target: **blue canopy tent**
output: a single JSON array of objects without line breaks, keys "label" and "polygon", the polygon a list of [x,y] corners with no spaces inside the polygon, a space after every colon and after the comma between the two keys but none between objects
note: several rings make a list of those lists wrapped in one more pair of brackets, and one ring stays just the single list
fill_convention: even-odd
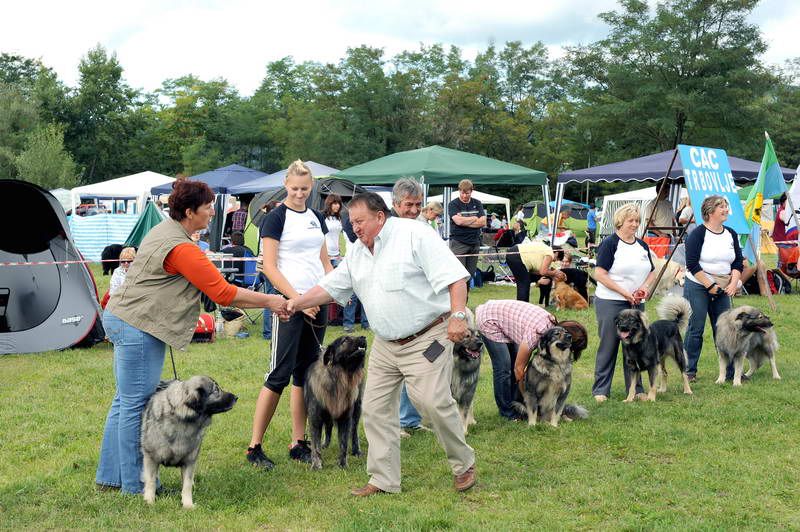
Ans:
[{"label": "blue canopy tent", "polygon": [[[229,188],[267,175],[266,173],[236,164],[231,165],[201,173],[187,179],[194,181],[202,181],[209,185],[216,194],[229,194]],[[155,195],[162,194],[169,194],[172,190],[172,182],[151,188],[151,194]]]},{"label": "blue canopy tent", "polygon": [[[216,214],[209,227],[210,239],[209,243],[211,251],[219,251],[224,227],[225,214],[224,207],[227,203],[227,197],[230,193],[229,188],[267,175],[266,173],[235,164],[227,166],[189,177],[188,180],[205,182],[217,195],[215,207]],[[168,194],[172,191],[173,183],[171,182],[151,188],[151,194],[155,195],[162,194]]]},{"label": "blue canopy tent", "polygon": [[[250,193],[257,193],[283,186],[284,181],[288,168],[271,174],[262,176],[247,182],[231,187],[228,191],[229,194],[236,195]],[[339,170],[313,161],[305,161],[306,166],[308,166],[315,178],[329,176]]]},{"label": "blue canopy tent", "polygon": [[[646,182],[656,182],[664,179],[676,150],[669,150],[659,153],[579,170],[569,171],[560,174],[557,179],[556,198],[556,205],[561,204],[566,183],[607,182],[621,181]],[[761,163],[747,160],[727,155],[733,177],[736,182],[752,182],[757,178]],[[673,165],[668,177],[672,185],[683,183],[683,169],[678,158]],[[787,168],[780,168],[785,180],[790,181],[794,178],[795,171]],[[678,200],[678,187],[671,187],[670,198],[674,207]]]}]

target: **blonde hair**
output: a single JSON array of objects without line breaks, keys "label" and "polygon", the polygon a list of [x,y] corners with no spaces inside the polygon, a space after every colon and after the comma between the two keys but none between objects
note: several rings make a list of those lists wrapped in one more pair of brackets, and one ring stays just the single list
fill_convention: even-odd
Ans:
[{"label": "blonde hair", "polygon": [[720,195],[711,195],[704,199],[701,205],[701,214],[704,221],[708,221],[712,212],[718,207],[724,205],[729,206],[728,202],[726,198]]},{"label": "blonde hair", "polygon": [[298,159],[291,163],[288,168],[286,174],[285,181],[290,175],[299,176],[308,176],[309,178],[313,178],[311,171],[308,167],[302,160]]},{"label": "blonde hair", "polygon": [[428,210],[440,216],[443,212],[443,208],[440,202],[435,201],[431,201],[426,204],[423,210]]},{"label": "blonde hair", "polygon": [[641,217],[639,207],[636,203],[627,203],[618,208],[614,213],[613,218],[614,229],[620,229],[626,219],[635,217],[641,221]]},{"label": "blonde hair", "polygon": [[458,186],[458,190],[466,192],[466,191],[470,191],[474,190],[474,187],[472,182],[468,179],[463,179],[459,182]]},{"label": "blonde hair", "polygon": [[134,247],[126,247],[121,250],[119,258],[121,260],[133,260],[136,255],[136,251]]}]

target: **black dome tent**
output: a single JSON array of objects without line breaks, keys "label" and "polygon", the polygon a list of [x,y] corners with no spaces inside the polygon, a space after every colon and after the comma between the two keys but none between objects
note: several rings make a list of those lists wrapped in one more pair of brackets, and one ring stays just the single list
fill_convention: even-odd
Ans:
[{"label": "black dome tent", "polygon": [[[82,257],[72,241],[63,207],[49,192],[33,184],[17,180],[0,180],[0,196],[9,199],[6,207],[0,211],[0,224],[4,229],[0,233],[0,354],[40,352],[80,345],[92,345],[104,337],[99,319],[100,311],[94,279],[85,263],[53,264],[54,262],[79,261]],[[18,266],[1,263],[40,262],[43,264]]]}]

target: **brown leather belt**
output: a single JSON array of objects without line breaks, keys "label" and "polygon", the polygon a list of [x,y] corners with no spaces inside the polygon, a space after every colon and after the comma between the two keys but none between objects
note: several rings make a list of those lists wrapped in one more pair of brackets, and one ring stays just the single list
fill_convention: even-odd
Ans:
[{"label": "brown leather belt", "polygon": [[395,343],[400,345],[404,345],[421,336],[427,332],[434,327],[442,323],[450,316],[450,312],[445,312],[418,332],[404,338],[393,340],[389,340],[390,342]]}]

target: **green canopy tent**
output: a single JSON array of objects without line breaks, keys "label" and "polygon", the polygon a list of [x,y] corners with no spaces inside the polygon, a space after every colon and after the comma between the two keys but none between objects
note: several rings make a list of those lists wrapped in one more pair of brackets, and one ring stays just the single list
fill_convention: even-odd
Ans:
[{"label": "green canopy tent", "polygon": [[[404,176],[416,178],[424,185],[441,185],[445,186],[443,203],[446,211],[450,196],[450,187],[457,184],[462,179],[469,179],[476,185],[486,184],[497,185],[518,185],[541,186],[545,199],[549,202],[548,180],[545,172],[540,171],[478,155],[435,145],[429,147],[397,153],[333,173],[333,177],[344,178],[361,185],[391,185]],[[449,234],[449,218],[445,212],[445,229]]]},{"label": "green canopy tent", "polygon": [[127,238],[124,245],[138,248],[147,233],[155,226],[165,219],[162,214],[152,201],[148,201],[144,209]]},{"label": "green canopy tent", "polygon": [[429,147],[397,153],[333,173],[334,177],[346,178],[354,183],[364,185],[391,185],[402,177],[415,177],[425,184],[451,186],[457,184],[460,179],[468,178],[475,184],[508,185],[546,185],[547,177],[544,172],[474,154],[434,145]]}]

